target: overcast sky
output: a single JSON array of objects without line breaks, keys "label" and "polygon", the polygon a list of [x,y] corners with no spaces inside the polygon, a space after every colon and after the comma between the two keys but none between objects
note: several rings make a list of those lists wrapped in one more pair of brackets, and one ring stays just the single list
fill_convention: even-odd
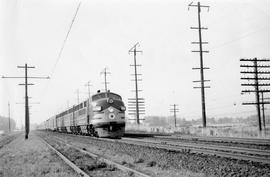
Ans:
[{"label": "overcast sky", "polygon": [[[58,55],[78,5],[79,0],[0,0],[0,75],[9,76],[24,76],[24,70],[16,67],[26,63],[31,66],[35,66],[35,69],[29,69],[29,76],[50,76],[51,80],[29,80],[36,85],[29,87],[30,102],[40,102],[40,105],[32,105],[30,118],[32,123],[38,123],[45,120],[77,102],[76,90],[80,89],[80,100],[87,98],[87,89],[84,85],[90,80],[92,84],[91,91],[95,92],[99,89],[104,89],[103,78],[100,73],[106,66],[111,73],[108,78],[110,84],[108,89],[121,95],[127,105],[127,98],[134,97],[132,90],[134,86],[131,75],[134,69],[129,66],[133,61],[133,56],[128,54],[129,49],[138,42],[143,53],[138,55],[137,60],[142,66],[139,70],[143,80],[138,87],[144,91],[140,95],[146,99],[146,115],[170,116],[169,108],[171,104],[178,104],[180,111],[178,116],[189,120],[201,118],[201,98],[199,89],[193,89],[193,86],[199,86],[191,81],[200,79],[199,72],[191,69],[199,66],[199,53],[191,53],[191,49],[196,51],[199,47],[190,43],[198,40],[198,32],[189,28],[197,25],[197,9],[191,8],[188,12],[188,4],[192,1],[161,0],[157,1],[151,0],[83,0],[61,56],[58,61]],[[235,117],[252,115],[256,113],[255,106],[241,106],[242,101],[254,100],[254,94],[241,95],[240,66],[239,58],[269,58],[270,36],[270,1],[240,0],[212,1],[201,1],[201,5],[210,5],[209,11],[202,9],[202,26],[210,28],[203,31],[203,41],[208,41],[209,45],[204,45],[204,50],[209,50],[210,54],[204,54],[204,65],[212,69],[205,71],[205,79],[212,80],[207,84],[212,87],[206,90],[207,117],[217,117],[230,116]],[[24,103],[24,87],[17,85],[24,82],[23,79],[0,79],[0,115],[6,116],[8,112],[7,102],[11,102],[12,115],[19,125],[24,121],[24,105],[18,103]]]}]

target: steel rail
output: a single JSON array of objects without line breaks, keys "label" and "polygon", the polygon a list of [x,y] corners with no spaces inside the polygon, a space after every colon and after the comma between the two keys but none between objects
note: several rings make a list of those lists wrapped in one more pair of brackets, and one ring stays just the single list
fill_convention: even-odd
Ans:
[{"label": "steel rail", "polygon": [[170,150],[174,151],[183,152],[195,153],[211,155],[228,158],[233,159],[244,160],[246,161],[257,162],[265,164],[270,164],[270,159],[266,157],[250,156],[251,155],[240,154],[236,152],[226,152],[217,150],[209,149],[208,150],[204,143],[203,145],[197,147],[185,145],[178,144],[177,146],[173,145],[167,144],[164,142],[152,142],[148,140],[139,139],[129,138],[124,138],[117,140],[113,139],[99,138],[92,137],[79,135],[65,134],[66,135],[71,135],[71,136],[84,138],[89,140],[93,139],[103,141],[124,143],[134,145],[138,145],[157,148],[166,150]]},{"label": "steel rail", "polygon": [[178,146],[173,146],[169,144],[163,144],[156,142],[152,142],[140,140],[128,139],[129,140],[125,139],[121,140],[116,140],[116,141],[125,143],[137,145],[141,145],[158,148],[168,150],[178,151],[182,152],[185,151],[197,153],[212,155],[229,158],[234,159],[250,161],[262,163],[266,164],[270,164],[270,159],[266,157],[251,156],[249,155],[241,154],[232,152],[228,152],[220,151],[217,149],[216,150],[210,149],[204,146],[198,146],[196,147],[187,145],[183,145],[179,144]]},{"label": "steel rail", "polygon": [[[141,172],[137,170],[135,170],[133,169],[120,164],[112,161],[102,156],[88,151],[81,148],[81,147],[71,144],[67,143],[63,138],[57,137],[53,137],[59,141],[61,141],[65,143],[65,145],[66,145],[75,149],[85,154],[87,154],[92,157],[100,161],[102,161],[110,165],[112,165],[119,169],[120,170],[126,172],[132,172],[138,176],[145,177],[152,177],[148,175]],[[84,137],[86,136],[82,136],[80,137]],[[73,135],[76,136],[78,135]]]},{"label": "steel rail", "polygon": [[166,136],[168,137],[162,136],[154,136],[158,138],[179,139],[196,140],[212,141],[225,142],[231,142],[247,144],[264,145],[270,145],[270,139],[248,138],[229,137],[211,137],[189,136],[182,136],[178,137]]},{"label": "steel rail", "polygon": [[[246,153],[259,155],[264,156],[270,156],[270,151],[268,150],[263,150],[251,148],[239,147],[228,146],[220,145],[211,145],[207,144],[207,146],[207,149],[216,150],[229,151],[233,151],[239,153]],[[206,144],[204,144],[198,145],[200,144],[191,143],[181,142],[177,142],[174,140],[170,139],[166,139],[166,141],[165,141],[161,139],[154,139],[154,140],[147,138],[145,138],[145,140],[155,142],[169,144],[167,145],[180,146],[178,145],[182,146],[197,147],[201,147],[201,145],[202,145],[206,145]],[[123,138],[126,139],[131,139],[129,138]],[[137,140],[140,141],[142,140]]]},{"label": "steel rail", "polygon": [[60,152],[53,147],[47,142],[39,136],[39,137],[43,143],[49,147],[49,149],[50,149],[56,153],[65,163],[69,166],[77,173],[81,176],[86,177],[91,177],[87,174],[72,162]]}]

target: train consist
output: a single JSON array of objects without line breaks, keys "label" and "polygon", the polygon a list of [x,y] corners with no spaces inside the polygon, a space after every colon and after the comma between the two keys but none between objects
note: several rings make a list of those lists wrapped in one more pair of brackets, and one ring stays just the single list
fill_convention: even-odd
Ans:
[{"label": "train consist", "polygon": [[125,127],[125,114],[126,108],[120,95],[107,91],[109,92],[98,92],[98,93],[94,95],[89,99],[63,112],[52,117],[45,121],[43,125],[45,130],[49,130],[67,133],[82,134],[100,137],[120,138],[124,135]]}]

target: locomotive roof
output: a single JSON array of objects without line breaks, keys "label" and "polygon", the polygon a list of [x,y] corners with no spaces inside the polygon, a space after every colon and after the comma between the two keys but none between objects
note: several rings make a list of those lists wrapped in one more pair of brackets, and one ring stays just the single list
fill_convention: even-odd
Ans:
[{"label": "locomotive roof", "polygon": [[[111,92],[99,92],[101,93],[97,93],[91,96],[92,100],[96,100],[110,97],[107,95],[109,94],[110,96],[110,94],[119,97],[115,99],[119,99],[122,100],[122,97],[119,95],[115,93]],[[76,110],[78,110],[84,107],[86,107],[86,101],[85,101],[81,102],[81,103],[74,106],[68,109],[67,110],[60,113],[55,116],[57,118],[72,112]],[[105,95],[105,97],[93,98],[95,97],[99,96],[97,95]]]},{"label": "locomotive roof", "polygon": [[120,96],[120,95],[117,94],[109,91],[110,92],[101,92],[91,95],[93,96],[101,94],[107,94],[105,93],[109,94],[112,94]]},{"label": "locomotive roof", "polygon": [[[93,95],[92,96],[92,100],[95,100],[93,99],[99,95],[105,95],[104,99],[105,98],[106,98],[110,96],[110,95],[114,95],[119,97],[121,101],[121,98],[122,100],[121,96],[115,93],[111,92],[99,92],[101,93],[97,93]],[[102,98],[102,97],[101,96],[101,98]]]}]

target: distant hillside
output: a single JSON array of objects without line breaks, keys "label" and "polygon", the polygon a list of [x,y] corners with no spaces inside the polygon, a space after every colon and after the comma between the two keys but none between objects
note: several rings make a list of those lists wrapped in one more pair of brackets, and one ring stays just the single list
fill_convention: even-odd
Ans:
[{"label": "distant hillside", "polygon": [[[8,131],[9,129],[9,119],[5,117],[1,116],[0,117],[0,130]],[[14,130],[16,126],[16,124],[14,120],[12,119],[10,119],[11,130]]]}]

